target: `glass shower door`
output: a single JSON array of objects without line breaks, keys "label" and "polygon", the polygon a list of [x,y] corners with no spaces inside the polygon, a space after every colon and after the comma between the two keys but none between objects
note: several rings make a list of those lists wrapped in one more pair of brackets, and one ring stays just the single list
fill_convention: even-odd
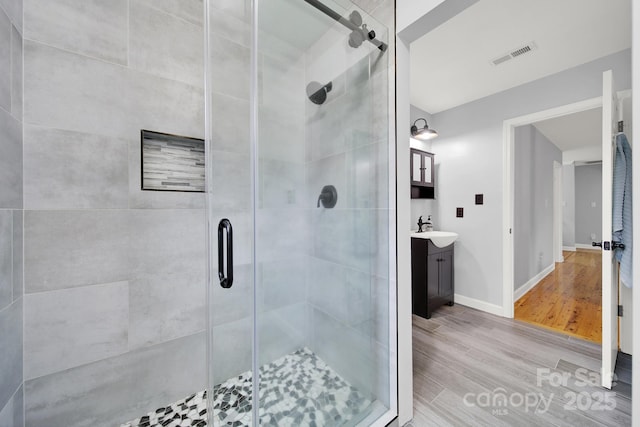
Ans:
[{"label": "glass shower door", "polygon": [[[394,408],[395,395],[391,354],[395,354],[395,344],[389,338],[396,325],[389,276],[389,202],[388,31],[383,25],[349,2],[325,0],[268,0],[240,2],[208,0],[209,42],[207,130],[209,173],[208,199],[210,244],[209,337],[209,425],[370,425]],[[226,287],[230,273],[234,276],[231,287]]]}]

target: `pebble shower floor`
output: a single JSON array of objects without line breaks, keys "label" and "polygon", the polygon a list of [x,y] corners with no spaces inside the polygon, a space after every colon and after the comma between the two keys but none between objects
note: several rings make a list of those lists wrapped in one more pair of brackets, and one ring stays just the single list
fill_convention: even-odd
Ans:
[{"label": "pebble shower floor", "polygon": [[[340,426],[361,415],[372,402],[354,387],[341,377],[309,349],[303,348],[260,368],[260,424],[266,426],[318,427],[323,426]],[[214,426],[250,426],[252,414],[251,393],[251,372],[246,372],[214,387],[214,399],[213,406]],[[170,405],[159,409],[133,421],[121,425],[121,427],[202,427],[206,426],[207,408],[206,391],[202,391]]]}]

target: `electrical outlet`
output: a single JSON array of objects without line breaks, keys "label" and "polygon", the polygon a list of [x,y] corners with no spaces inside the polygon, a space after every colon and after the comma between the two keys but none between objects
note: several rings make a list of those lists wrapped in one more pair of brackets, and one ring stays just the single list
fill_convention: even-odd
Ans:
[{"label": "electrical outlet", "polygon": [[475,204],[478,205],[483,205],[483,194],[476,194],[475,197]]},{"label": "electrical outlet", "polygon": [[462,207],[458,207],[457,209],[456,207],[456,217],[461,218],[463,217],[463,209]]},{"label": "electrical outlet", "polygon": [[596,234],[595,233],[591,233],[590,236],[590,237],[593,242],[596,238]]},{"label": "electrical outlet", "polygon": [[594,201],[591,202],[591,207],[594,208],[597,206],[596,202]]}]

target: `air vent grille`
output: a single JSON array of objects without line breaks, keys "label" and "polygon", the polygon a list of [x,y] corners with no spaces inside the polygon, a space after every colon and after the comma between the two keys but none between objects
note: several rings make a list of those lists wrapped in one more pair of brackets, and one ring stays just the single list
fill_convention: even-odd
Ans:
[{"label": "air vent grille", "polygon": [[518,47],[510,51],[491,60],[491,63],[495,66],[499,65],[520,56],[533,51],[538,48],[534,41],[523,46]]},{"label": "air vent grille", "polygon": [[516,57],[528,52],[529,52],[532,50],[530,46],[528,45],[512,52],[511,51],[511,55],[512,57]]}]

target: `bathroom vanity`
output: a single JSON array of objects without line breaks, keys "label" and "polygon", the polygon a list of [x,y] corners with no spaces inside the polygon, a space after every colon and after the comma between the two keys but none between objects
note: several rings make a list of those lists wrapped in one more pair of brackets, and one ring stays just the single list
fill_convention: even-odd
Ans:
[{"label": "bathroom vanity", "polygon": [[445,304],[452,306],[454,299],[454,242],[457,237],[457,233],[435,232],[411,233],[411,245],[412,253],[411,257],[412,273],[412,313],[429,319],[434,310]]}]

